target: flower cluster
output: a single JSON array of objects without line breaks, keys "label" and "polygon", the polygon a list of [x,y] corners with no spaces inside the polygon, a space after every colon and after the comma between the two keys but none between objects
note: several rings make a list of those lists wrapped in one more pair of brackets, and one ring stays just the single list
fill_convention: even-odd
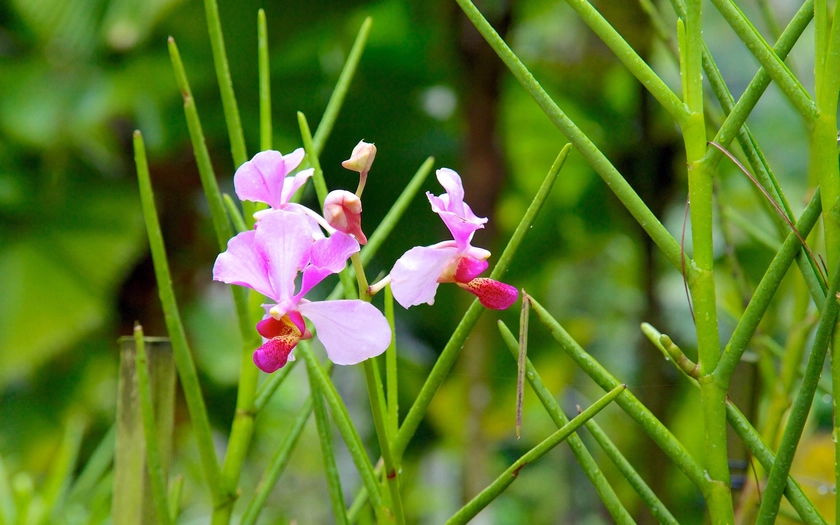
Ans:
[{"label": "flower cluster", "polygon": [[[270,374],[286,364],[299,341],[313,337],[304,319],[311,322],[330,359],[337,364],[351,365],[380,354],[390,345],[391,332],[387,321],[379,310],[364,300],[309,301],[304,296],[329,275],[342,271],[350,258],[368,241],[361,228],[361,194],[376,153],[375,146],[361,141],[343,166],[361,174],[356,194],[343,190],[334,190],[325,198],[323,215],[292,201],[292,197],[314,172],[310,169],[291,174],[303,161],[304,151],[299,149],[287,155],[274,151],[262,151],[240,167],[234,177],[235,190],[239,199],[265,203],[270,207],[256,213],[255,229],[238,234],[230,240],[226,251],[218,255],[213,272],[214,280],[249,287],[274,302],[264,305],[267,316],[255,326],[265,341],[254,353],[253,359],[257,367]],[[439,283],[454,282],[477,296],[485,307],[504,310],[516,301],[518,294],[514,287],[494,280],[478,277],[488,266],[489,251],[470,245],[474,232],[483,227],[488,219],[477,217],[465,202],[460,176],[452,170],[444,168],[437,171],[437,178],[446,191],[442,196],[427,194],[433,211],[439,215],[454,238],[432,246],[412,248],[397,260],[389,278],[395,299],[405,308],[424,303],[432,304]]]}]

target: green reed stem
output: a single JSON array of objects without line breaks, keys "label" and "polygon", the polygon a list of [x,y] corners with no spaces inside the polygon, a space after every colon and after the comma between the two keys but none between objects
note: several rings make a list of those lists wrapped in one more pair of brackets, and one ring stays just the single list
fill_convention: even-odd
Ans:
[{"label": "green reed stem", "polygon": [[263,384],[258,388],[254,405],[254,409],[257,413],[262,410],[279,387],[289,375],[299,361],[290,361],[283,368],[269,375]]},{"label": "green reed stem", "polygon": [[[725,348],[718,367],[714,372],[715,380],[721,385],[728,385],[741,358],[764,315],[775,293],[793,261],[803,246],[795,233],[791,232],[774,258],[761,280]],[[822,211],[821,205],[820,190],[817,190],[795,226],[802,238],[806,238],[816,223]]]},{"label": "green reed stem", "polygon": [[222,197],[229,217],[235,229],[236,233],[240,233],[250,229],[247,225],[238,206],[232,198],[227,194],[223,194]]},{"label": "green reed stem", "polygon": [[235,169],[248,160],[239,112],[235,97],[225,48],[218,8],[216,0],[204,0],[205,10],[215,69],[219,86],[230,143],[232,156]]},{"label": "green reed stem", "polygon": [[[773,453],[762,440],[759,434],[752,426],[747,418],[731,402],[727,402],[727,418],[730,424],[755,458],[759,461],[765,470],[770,471],[775,461],[775,457]],[[792,477],[786,478],[785,495],[804,523],[811,525],[825,525],[826,521],[803,492],[800,486]]]},{"label": "green reed stem", "polygon": [[840,260],[833,271],[829,289],[822,312],[800,389],[790,413],[762,499],[757,523],[763,525],[775,522],[782,494],[788,477],[791,464],[813,401],[825,360],[826,354],[834,331],[835,323],[840,306],[836,295],[840,289]]},{"label": "green reed stem", "polygon": [[734,2],[730,0],[712,0],[713,4],[735,32],[756,58],[779,87],[783,93],[807,122],[813,122],[817,115],[817,111],[813,100],[805,89],[783,61],[774,51]]},{"label": "green reed stem", "polygon": [[[436,392],[445,379],[459,354],[464,342],[484,310],[477,299],[472,302],[444,348],[412,405],[396,436],[392,450],[397,464],[401,462],[402,455],[421,422]],[[524,237],[543,205],[572,147],[568,143],[559,153],[542,184],[491,273],[490,278],[498,280],[507,270]]]},{"label": "green reed stem", "polygon": [[350,525],[346,514],[344,498],[338,469],[335,458],[331,432],[331,427],[329,423],[326,406],[324,402],[322,390],[310,368],[309,375],[310,392],[322,454],[327,485],[334,517],[337,525]]},{"label": "green reed stem", "polygon": [[[632,518],[621,502],[609,482],[581,439],[577,434],[573,434],[567,439],[570,449],[587,477],[591,481],[604,505],[616,523],[632,523]],[[565,426],[569,421],[551,392],[547,388],[530,360],[526,360],[526,376],[533,390],[558,428]],[[517,339],[503,321],[499,320],[497,322],[502,337],[514,359],[518,359],[519,347]]]},{"label": "green reed stem", "polygon": [[[627,385],[619,385],[612,390],[561,428],[525,454],[516,461],[490,485],[464,506],[451,518],[447,521],[447,525],[464,524],[468,522],[492,501],[497,497],[518,477],[519,473],[524,467],[540,458],[568,437],[573,434],[575,430],[584,424],[602,410],[625,391]],[[625,523],[634,523],[632,519]]]},{"label": "green reed stem", "polygon": [[166,487],[167,486],[162,465],[150,382],[147,357],[142,327],[136,323],[134,330],[134,337],[136,356],[137,387],[142,415],[146,454],[146,460],[153,501],[157,515],[157,522],[162,525],[167,525],[171,523],[170,518]]},{"label": "green reed stem", "polygon": [[135,131],[133,140],[142,207],[152,255],[158,289],[178,373],[188,410],[193,426],[203,471],[210,490],[214,506],[221,505],[225,498],[222,490],[220,469],[215,453],[209,422],[196,371],[175,297],[164,244],[156,211],[142,135],[139,131]]},{"label": "green reed stem", "polygon": [[[113,463],[114,459],[116,436],[116,423],[106,433],[85,464],[81,472],[68,490],[67,499],[68,505],[75,502],[82,503],[90,500],[94,489]],[[2,474],[0,474],[0,484],[2,484]],[[0,495],[0,502],[2,502],[2,495]]]},{"label": "green reed stem", "polygon": [[[666,454],[705,496],[711,488],[712,481],[708,479],[706,471],[699,465],[681,443],[631,392],[625,394],[617,400],[618,406],[634,420],[644,431]],[[590,377],[603,389],[608,391],[621,384],[618,380],[584,350],[542,306],[532,296],[531,300],[534,311],[561,347],[577,364]]]},{"label": "green reed stem", "polygon": [[367,41],[372,23],[372,19],[368,16],[364,21],[358,33],[329,101],[313,138],[313,151],[315,156],[319,156],[332,130],[344,101],[345,97],[356,71]]},{"label": "green reed stem", "polygon": [[325,399],[330,408],[333,420],[340,432],[363,483],[368,492],[371,503],[377,515],[381,514],[383,507],[383,503],[374,471],[364,446],[353,424],[346,407],[332,383],[308,346],[304,344],[298,346],[298,355],[304,359],[307,368],[320,386]]},{"label": "green reed stem", "polygon": [[309,396],[290,424],[288,432],[271,459],[257,486],[256,492],[246,508],[239,525],[254,525],[257,520],[277,481],[288,463],[291,454],[313,410],[313,399]]},{"label": "green reed stem", "polygon": [[321,210],[323,206],[328,191],[320,164],[318,151],[314,148],[313,138],[306,117],[302,112],[298,112],[297,116],[303,143],[306,154],[306,160],[314,170],[312,178]]},{"label": "green reed stem", "polygon": [[260,151],[272,150],[273,138],[271,108],[270,71],[269,50],[265,10],[261,7],[258,11],[258,47],[259,93],[260,133]]},{"label": "green reed stem", "polygon": [[390,344],[385,353],[386,371],[387,415],[387,424],[389,428],[388,432],[390,437],[389,441],[393,441],[399,429],[399,413],[398,380],[396,337],[394,306],[393,294],[389,283],[384,289],[385,297],[385,316],[388,321],[392,336]]},{"label": "green reed stem", "polygon": [[[470,0],[456,0],[467,16],[525,89],[529,93],[552,122],[584,157],[663,252],[668,260],[678,269],[683,267],[680,246],[606,157],[576,125],[572,122],[543,89],[531,73],[484,18]],[[689,282],[693,279],[694,270],[691,262],[687,261],[685,265]]]}]

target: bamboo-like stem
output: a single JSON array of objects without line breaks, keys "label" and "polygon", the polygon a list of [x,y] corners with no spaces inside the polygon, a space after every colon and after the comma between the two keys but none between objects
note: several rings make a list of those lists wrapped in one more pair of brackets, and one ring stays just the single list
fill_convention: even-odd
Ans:
[{"label": "bamboo-like stem", "polygon": [[267,378],[265,382],[261,384],[257,391],[254,409],[257,413],[262,410],[279,387],[285,380],[299,361],[291,361],[279,370],[273,373]]},{"label": "bamboo-like stem", "polygon": [[345,503],[338,470],[335,458],[330,427],[325,403],[323,397],[323,393],[317,380],[313,377],[314,373],[310,368],[309,373],[310,394],[324,463],[325,475],[331,504],[336,525],[350,525],[345,509]]},{"label": "bamboo-like stem", "polygon": [[209,487],[214,507],[222,504],[224,499],[221,483],[221,475],[213,444],[209,422],[194,363],[189,348],[175,297],[164,245],[155,207],[144,145],[141,133],[135,130],[134,139],[135,162],[137,169],[142,207],[155,269],[156,279],[177,369],[185,399],[192,423],[204,475]]},{"label": "bamboo-like stem", "polygon": [[343,438],[356,468],[368,493],[372,505],[377,515],[382,515],[383,503],[374,471],[366,451],[343,402],[326,374],[307,344],[299,344],[297,350],[298,356],[303,358],[309,371],[320,386],[325,399],[330,408],[332,418]]},{"label": "bamboo-like stem", "polygon": [[583,20],[613,52],[616,56],[663,107],[677,123],[683,123],[689,115],[687,108],[673,92],[597,10],[586,0],[567,0],[567,2]]},{"label": "bamboo-like stem", "polygon": [[254,525],[278,479],[285,467],[309,417],[313,410],[312,398],[309,396],[290,424],[288,432],[270,461],[257,486],[256,492],[243,514],[240,525]]},{"label": "bamboo-like stem", "polygon": [[[404,451],[421,422],[436,392],[445,379],[459,354],[462,346],[484,309],[476,298],[472,303],[464,315],[444,348],[411,407],[396,436],[392,450],[395,460],[399,464]],[[572,147],[567,144],[559,153],[542,184],[491,273],[490,278],[499,279],[507,270],[524,237],[544,203]]]},{"label": "bamboo-like stem", "polygon": [[[617,523],[623,523],[632,518],[616,494],[609,482],[581,439],[577,434],[572,434],[568,439],[569,446],[578,463],[595,488],[606,509]],[[526,377],[534,392],[557,427],[561,428],[569,421],[551,392],[547,388],[530,360],[526,359]],[[503,321],[499,320],[497,324],[503,339],[513,358],[518,360],[518,342],[513,334]],[[651,507],[653,513],[657,516],[670,514],[659,502],[659,508]],[[660,512],[658,508],[664,509],[664,513]],[[643,496],[644,501],[648,504],[648,500]],[[652,494],[648,487],[648,494]]]},{"label": "bamboo-like stem", "polygon": [[228,131],[234,167],[238,167],[248,160],[241,121],[232,83],[217,4],[217,0],[204,0],[205,10],[215,69]]},{"label": "bamboo-like stem", "polygon": [[258,13],[258,58],[259,92],[260,134],[260,151],[272,150],[273,136],[271,110],[270,67],[266,16],[263,8],[259,8]]},{"label": "bamboo-like stem", "polygon": [[[784,276],[798,253],[803,249],[798,236],[791,232],[769,266],[761,280],[725,348],[718,367],[714,372],[715,380],[721,385],[728,385],[736,368],[750,340],[755,332]],[[821,204],[820,191],[818,188],[796,225],[796,229],[802,237],[806,238],[816,223],[821,213]]]},{"label": "bamboo-like stem", "polygon": [[[714,483],[707,477],[707,473],[694,459],[681,442],[629,391],[617,400],[618,406],[643,428],[646,434],[653,440],[700,491],[707,496]],[[549,330],[554,338],[579,367],[603,389],[609,391],[621,383],[581,347],[545,309],[537,300],[531,297],[531,306],[541,321]]]},{"label": "bamboo-like stem", "polygon": [[153,501],[157,517],[157,522],[161,525],[170,525],[169,503],[167,499],[166,482],[158,439],[158,431],[155,416],[144,337],[142,327],[136,323],[134,330],[134,340],[136,355],[136,367],[138,396],[142,414],[147,468]]},{"label": "bamboo-like stem", "polygon": [[[618,385],[604,396],[565,425],[517,460],[507,469],[490,485],[464,506],[451,518],[447,521],[447,525],[465,524],[505,490],[518,476],[521,469],[540,458],[568,437],[578,428],[584,424],[613,401],[617,399],[626,389],[626,385]],[[635,523],[631,518],[629,521],[624,523]]]},{"label": "bamboo-like stem", "polygon": [[345,97],[356,71],[367,41],[372,23],[372,19],[368,16],[364,21],[358,33],[329,101],[313,138],[313,151],[315,156],[319,156],[332,130],[344,101]]},{"label": "bamboo-like stem", "polygon": [[835,323],[840,306],[836,295],[840,289],[840,260],[833,273],[820,320],[800,389],[790,413],[783,435],[762,499],[757,524],[767,525],[774,522],[791,464],[813,401],[828,348],[833,336]]},{"label": "bamboo-like stem", "polygon": [[684,265],[680,246],[617,170],[597,147],[591,141],[565,114],[544,90],[530,72],[481,14],[470,0],[456,0],[469,19],[551,121],[583,156],[662,251],[670,263],[679,269],[685,267],[689,283],[693,278],[694,268],[689,260]]},{"label": "bamboo-like stem", "polygon": [[817,115],[817,111],[814,101],[805,89],[783,61],[774,51],[739,8],[730,0],[712,0],[713,4],[775,82],[791,103],[807,122],[813,122]]}]

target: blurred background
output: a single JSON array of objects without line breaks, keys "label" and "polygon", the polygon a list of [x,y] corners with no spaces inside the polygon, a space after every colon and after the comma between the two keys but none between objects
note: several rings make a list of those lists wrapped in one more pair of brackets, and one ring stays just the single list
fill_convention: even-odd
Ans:
[{"label": "blurred background", "polygon": [[[199,0],[11,0],[0,3],[0,453],[11,476],[26,473],[39,485],[69,423],[82,421],[83,439],[79,461],[82,465],[114,420],[119,338],[139,320],[149,335],[166,335],[140,210],[131,147],[132,130],[143,131],[174,279],[221,453],[234,412],[239,342],[229,293],[210,277],[217,251],[165,42],[171,34],[180,48],[221,186],[232,194],[233,165],[212,60],[203,6]],[[358,72],[321,160],[330,188],[354,189],[357,176],[339,166],[360,139],[376,143],[378,152],[365,193],[364,230],[370,234],[426,156],[463,174],[469,205],[491,221],[473,240],[498,256],[565,141],[451,1],[329,0],[298,2],[221,1],[219,7],[249,155],[256,153],[259,142],[255,13],[262,6],[268,18],[275,149],[287,153],[301,145],[295,112],[301,110],[315,128],[363,19],[371,15],[374,24]],[[644,320],[668,334],[691,356],[695,339],[682,281],[590,167],[573,150],[550,197],[504,280],[535,295],[582,345],[631,388],[696,453],[700,443],[695,394],[638,330]],[[602,149],[677,239],[682,228],[686,196],[683,152],[678,128],[565,3],[556,0],[488,0],[476,3],[569,116]],[[408,450],[405,468],[406,506],[419,523],[441,523],[515,459],[550,433],[554,426],[531,392],[526,390],[522,439],[514,436],[516,367],[494,326],[499,317],[515,330],[519,312],[485,313]],[[565,444],[522,472],[517,482],[476,519],[476,523],[610,523],[610,518]],[[724,162],[718,179],[721,335],[727,338],[743,306],[742,282],[754,287],[774,252],[739,227],[738,217],[773,235],[773,226],[749,181]],[[442,286],[434,305],[398,311],[401,407],[406,410],[472,297],[453,286]],[[807,148],[802,122],[772,85],[748,121],[797,213],[808,193]],[[624,414],[611,406],[597,419],[682,523],[702,523],[703,498]],[[312,421],[263,515],[264,523],[326,523],[332,520]],[[580,372],[535,321],[531,323],[529,356],[568,414],[599,397],[599,388]],[[246,501],[307,390],[305,373],[296,369],[257,421],[258,431],[241,484]],[[669,47],[658,40],[638,3],[600,0],[595,5],[679,94],[679,77]],[[443,240],[446,231],[421,194],[371,265],[369,275],[386,272],[406,249]],[[186,476],[183,523],[205,523],[209,504],[182,400],[176,410],[176,461],[171,472]],[[737,98],[758,68],[754,60],[709,5],[704,36]],[[373,455],[378,450],[359,369],[337,369],[335,378]],[[653,520],[586,432],[582,433],[624,502],[641,523]],[[769,21],[751,0],[742,5],[768,39],[794,14],[791,2],[770,2],[776,17]],[[744,413],[760,412],[755,367],[747,364],[739,378]],[[807,87],[812,88],[812,34],[806,33],[791,62]],[[790,301],[777,300],[762,333],[784,342]],[[348,502],[359,485],[348,455],[336,438]],[[812,466],[803,482],[818,499],[822,475]],[[810,463],[822,464],[818,416]],[[669,3],[659,2],[667,28],[676,26]],[[732,472],[738,482],[753,474],[742,466]],[[443,191],[431,176],[424,190]],[[733,445],[735,464],[747,458]],[[818,400],[818,415],[830,406]]]}]

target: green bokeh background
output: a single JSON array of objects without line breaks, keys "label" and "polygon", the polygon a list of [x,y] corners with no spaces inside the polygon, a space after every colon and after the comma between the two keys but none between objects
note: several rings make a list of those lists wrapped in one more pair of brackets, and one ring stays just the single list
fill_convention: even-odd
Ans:
[{"label": "green bokeh background", "polygon": [[[114,419],[118,339],[138,319],[151,335],[165,335],[140,210],[130,143],[133,129],[143,130],[176,287],[220,448],[233,416],[239,344],[229,293],[211,279],[215,243],[166,46],[166,36],[174,35],[182,54],[222,190],[232,192],[233,167],[200,0],[10,0],[0,4],[0,452],[11,474],[29,472],[38,485],[54,456],[67,421],[85,420],[82,464]],[[468,203],[492,222],[474,241],[499,254],[565,140],[475,35],[453,1],[366,1],[222,2],[219,7],[249,154],[259,145],[255,12],[263,6],[268,18],[275,148],[287,153],[300,145],[295,111],[304,111],[313,127],[318,122],[361,22],[373,16],[373,29],[358,72],[321,160],[329,187],[354,188],[357,180],[339,165],[361,138],[376,143],[379,151],[365,193],[364,229],[370,233],[427,155],[465,175]],[[670,268],[597,176],[574,151],[505,280],[534,294],[588,350],[634,390],[696,454],[700,450],[696,395],[641,335],[639,322],[650,321],[692,354],[693,328],[679,272]],[[680,138],[675,125],[566,5],[552,0],[487,1],[479,4],[555,100],[615,164],[678,239],[685,202],[685,171]],[[497,317],[516,327],[518,311],[485,314],[407,452],[405,493],[408,511],[420,523],[440,523],[512,461],[551,432],[553,424],[527,390],[522,440],[514,437],[516,370],[494,327]],[[565,445],[523,472],[510,489],[479,516],[480,523],[607,523],[611,521]],[[471,297],[453,286],[441,286],[435,305],[398,311],[402,408],[406,410]],[[807,192],[805,132],[793,111],[772,85],[749,122],[797,212]],[[611,406],[597,418],[682,523],[702,523],[703,499],[628,418]],[[264,513],[264,523],[327,523],[331,518],[312,421]],[[295,371],[257,420],[258,432],[241,482],[246,501],[293,414],[308,393],[303,369]],[[529,356],[569,415],[600,393],[532,320]],[[679,92],[677,68],[635,2],[594,2],[637,51]],[[406,249],[443,240],[446,231],[421,195],[371,265],[370,276],[386,271]],[[185,474],[184,523],[203,522],[210,509],[183,403],[177,409],[175,473]],[[704,35],[736,97],[757,70],[757,64],[711,8]],[[774,230],[748,180],[723,163],[718,183],[720,201],[770,233]],[[377,447],[359,369],[338,369],[334,377],[373,456]],[[773,253],[737,227],[732,227],[735,252],[754,286]],[[721,243],[718,281],[723,337],[732,330],[740,299]],[[642,523],[652,519],[607,460],[595,453],[623,501]],[[780,299],[762,331],[783,341],[788,303]],[[793,66],[808,84],[810,37],[807,33],[793,55]],[[339,462],[348,499],[360,483],[340,443]],[[753,373],[745,367],[745,413],[753,410]],[[786,2],[777,2],[779,22],[793,15]],[[441,193],[432,176],[424,189]],[[760,20],[750,1],[742,8]]]}]

